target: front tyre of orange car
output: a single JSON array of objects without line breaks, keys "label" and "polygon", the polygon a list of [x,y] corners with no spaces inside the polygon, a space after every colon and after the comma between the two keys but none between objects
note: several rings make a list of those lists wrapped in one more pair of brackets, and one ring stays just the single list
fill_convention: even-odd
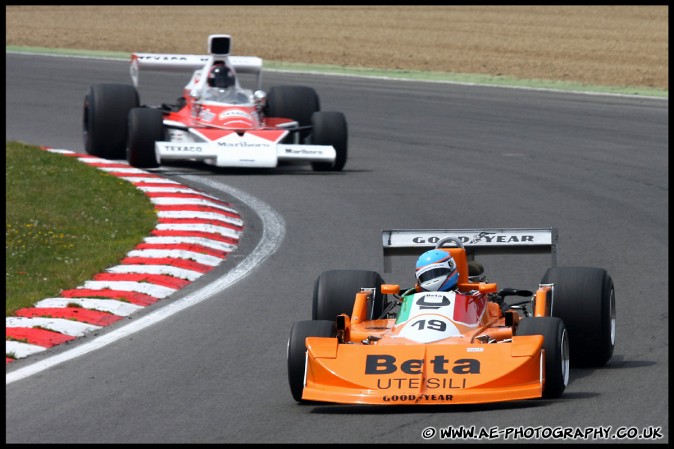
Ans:
[{"label": "front tyre of orange car", "polygon": [[521,336],[542,335],[544,339],[543,348],[545,352],[545,380],[543,390],[543,398],[556,398],[562,395],[569,381],[570,362],[569,339],[565,324],[561,319],[554,317],[536,317],[534,318],[525,318],[520,320],[518,326],[516,335]]},{"label": "front tyre of orange car", "polygon": [[597,267],[569,266],[549,268],[544,275],[541,282],[554,284],[552,310],[551,315],[563,320],[570,334],[571,363],[573,367],[602,367],[609,361],[614,351],[616,335],[616,316],[615,291],[612,279],[606,270]]},{"label": "front tyre of orange car", "polygon": [[297,322],[292,326],[287,346],[287,355],[288,377],[290,389],[292,396],[298,403],[303,403],[302,396],[305,383],[306,351],[306,346],[305,341],[307,337],[336,337],[336,323],[333,321],[321,320],[308,320]]},{"label": "front tyre of orange car", "polygon": [[384,282],[380,274],[374,271],[364,270],[329,270],[320,274],[314,284],[312,308],[312,320],[336,320],[338,315],[343,314],[352,315],[356,295],[364,288],[374,288],[374,296],[368,302],[368,311],[366,319],[379,319],[385,308],[385,301],[380,287]]}]

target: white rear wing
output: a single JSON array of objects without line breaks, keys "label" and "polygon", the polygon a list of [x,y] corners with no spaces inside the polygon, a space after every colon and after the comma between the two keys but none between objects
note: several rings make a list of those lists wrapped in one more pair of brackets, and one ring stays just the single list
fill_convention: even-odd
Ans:
[{"label": "white rear wing", "polygon": [[551,254],[551,267],[557,266],[558,239],[558,233],[556,228],[482,228],[478,229],[421,229],[387,230],[382,231],[382,240],[385,272],[391,272],[391,256],[419,255],[425,250],[435,248],[437,242],[446,237],[454,237],[463,243],[468,260],[473,260],[476,254],[490,255],[497,254]]},{"label": "white rear wing", "polygon": [[244,73],[257,75],[258,79],[258,85],[263,63],[261,58],[252,56],[197,55],[175,54],[141,53],[133,53],[131,57],[130,73],[134,86],[138,88],[139,76],[140,70],[147,71],[186,72],[186,73],[205,68],[210,68],[214,61],[226,59],[238,74]]}]

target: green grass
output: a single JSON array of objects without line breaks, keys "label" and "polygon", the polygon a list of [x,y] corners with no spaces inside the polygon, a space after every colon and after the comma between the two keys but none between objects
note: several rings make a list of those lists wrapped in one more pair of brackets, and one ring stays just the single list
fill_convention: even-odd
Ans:
[{"label": "green grass", "polygon": [[84,164],[76,158],[52,153],[18,142],[8,142],[6,146],[6,315],[10,316],[19,308],[31,306],[41,299],[59,296],[61,290],[76,288],[106,268],[118,264],[155,226],[157,218],[153,205],[145,194],[126,181]]}]

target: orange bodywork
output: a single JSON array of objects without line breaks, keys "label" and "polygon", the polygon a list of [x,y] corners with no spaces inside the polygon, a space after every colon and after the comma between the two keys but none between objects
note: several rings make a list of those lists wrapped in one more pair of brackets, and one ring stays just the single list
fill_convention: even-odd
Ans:
[{"label": "orange bodywork", "polygon": [[[307,356],[303,400],[349,404],[469,404],[541,398],[545,380],[543,336],[513,336],[514,318],[508,325],[499,305],[488,301],[488,293],[496,291],[496,284],[468,284],[465,270],[460,270],[459,291],[451,296],[417,291],[407,305],[403,304],[397,319],[365,320],[370,292],[360,292],[355,295],[352,316],[342,315],[338,338],[306,337]],[[535,315],[549,313],[548,287],[542,285],[535,295]],[[427,300],[452,302],[452,317],[441,316]],[[460,249],[448,248],[459,266],[466,264],[465,253]],[[427,341],[415,334],[425,326],[433,329]],[[384,285],[381,290],[391,294],[400,288],[394,285]]]},{"label": "orange bodywork", "polygon": [[356,404],[464,404],[518,400],[541,397],[543,384],[543,336],[513,337],[512,343],[496,344],[468,344],[464,342],[449,342],[445,344],[391,344],[383,339],[372,345],[338,344],[337,338],[307,337],[307,354],[306,381],[302,399],[325,402]]}]

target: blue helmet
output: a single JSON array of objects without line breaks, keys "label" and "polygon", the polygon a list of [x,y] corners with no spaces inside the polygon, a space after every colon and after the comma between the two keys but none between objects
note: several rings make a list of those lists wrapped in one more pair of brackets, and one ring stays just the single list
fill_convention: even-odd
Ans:
[{"label": "blue helmet", "polygon": [[434,249],[423,253],[418,259],[416,265],[416,276],[419,286],[426,291],[448,291],[454,288],[458,282],[459,274],[456,264],[452,256],[447,252],[442,250]]}]

